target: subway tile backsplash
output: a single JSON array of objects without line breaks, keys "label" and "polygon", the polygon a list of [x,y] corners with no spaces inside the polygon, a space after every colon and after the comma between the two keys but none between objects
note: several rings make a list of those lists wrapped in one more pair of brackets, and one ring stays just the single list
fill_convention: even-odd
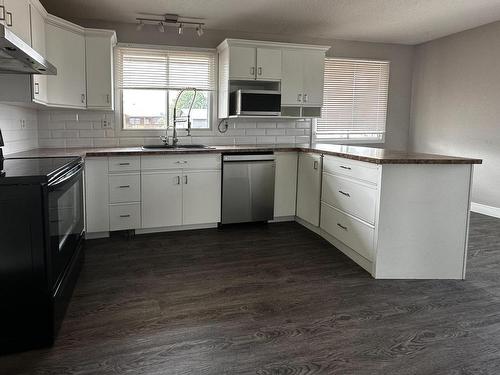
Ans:
[{"label": "subway tile backsplash", "polygon": [[[102,111],[44,110],[38,112],[38,143],[40,147],[102,147],[137,146],[159,142],[158,136],[142,136],[130,135],[130,131],[126,136],[116,128],[122,124],[115,124],[115,116],[113,112]],[[214,145],[246,145],[269,144],[300,144],[309,143],[311,132],[311,120],[256,119],[255,121],[247,119],[229,120],[229,127],[227,133],[220,133],[216,130],[212,131],[194,131],[192,137],[181,136],[184,132],[180,130],[180,143],[190,143]],[[103,129],[102,123],[105,119],[110,125]]]},{"label": "subway tile backsplash", "polygon": [[9,105],[0,104],[0,128],[2,132],[5,145],[3,148],[5,155],[12,153],[29,150],[38,147],[37,110]]}]

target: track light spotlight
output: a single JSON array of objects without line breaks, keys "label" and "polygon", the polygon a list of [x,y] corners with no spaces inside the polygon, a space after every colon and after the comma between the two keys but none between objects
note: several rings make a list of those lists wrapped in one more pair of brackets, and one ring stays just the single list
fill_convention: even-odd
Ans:
[{"label": "track light spotlight", "polygon": [[178,29],[178,33],[179,35],[183,34],[183,25],[184,24],[180,23]]},{"label": "track light spotlight", "polygon": [[165,32],[165,28],[163,22],[160,22],[158,25],[158,30],[163,33]]},{"label": "track light spotlight", "polygon": [[197,34],[200,38],[204,33],[204,31],[202,25],[203,24],[199,24],[196,29]]},{"label": "track light spotlight", "polygon": [[140,21],[139,22],[136,28],[138,30],[136,31],[141,31],[143,28],[144,24],[142,20]]}]

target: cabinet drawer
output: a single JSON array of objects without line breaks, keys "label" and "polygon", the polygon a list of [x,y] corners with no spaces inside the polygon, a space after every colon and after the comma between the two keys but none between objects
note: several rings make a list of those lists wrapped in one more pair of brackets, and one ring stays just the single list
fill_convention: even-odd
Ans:
[{"label": "cabinet drawer", "polygon": [[109,191],[110,203],[115,203],[136,202],[140,201],[140,174],[138,173],[136,174],[114,175],[109,175]]},{"label": "cabinet drawer", "polygon": [[142,170],[152,170],[175,169],[207,169],[216,170],[221,169],[221,154],[212,154],[206,153],[208,154],[186,155],[188,154],[170,155],[148,156],[142,156],[141,164],[142,166]]},{"label": "cabinet drawer", "polygon": [[375,223],[376,201],[377,203],[378,190],[370,185],[366,184],[358,183],[354,181],[340,176],[327,173],[323,173],[322,192],[322,201],[332,206],[359,218],[373,224]]},{"label": "cabinet drawer", "polygon": [[331,235],[336,238],[368,260],[373,261],[374,259],[374,229],[368,225],[343,213],[332,207],[322,202],[321,211],[321,228]]},{"label": "cabinet drawer", "polygon": [[110,221],[110,231],[121,230],[136,229],[140,228],[141,219],[140,214],[140,202],[135,204],[109,205]]},{"label": "cabinet drawer", "polygon": [[112,172],[140,171],[140,156],[128,157],[130,156],[121,156],[119,157],[109,157],[108,161],[109,163],[109,171]]},{"label": "cabinet drawer", "polygon": [[347,159],[325,155],[323,163],[324,172],[332,174],[338,174],[366,181],[374,184],[378,184],[380,170],[380,166],[370,163],[356,161]]}]

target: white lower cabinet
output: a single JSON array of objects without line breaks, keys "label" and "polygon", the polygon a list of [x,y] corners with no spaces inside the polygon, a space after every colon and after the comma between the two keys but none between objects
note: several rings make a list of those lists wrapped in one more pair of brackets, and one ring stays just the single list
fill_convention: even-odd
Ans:
[{"label": "white lower cabinet", "polygon": [[128,230],[132,229],[139,228],[141,224],[141,207],[139,203],[129,203],[125,204],[110,205],[109,210],[110,231],[123,230]]},{"label": "white lower cabinet", "polygon": [[305,221],[317,227],[319,226],[320,214],[321,174],[322,156],[317,154],[309,153],[300,153],[298,160],[297,194],[297,201],[296,216]]},{"label": "white lower cabinet", "polygon": [[215,223],[220,221],[221,203],[221,171],[193,171],[183,173],[182,180],[183,184],[182,193],[182,216],[184,225],[192,225],[208,223]]},{"label": "white lower cabinet", "polygon": [[86,158],[85,163],[85,209],[86,233],[93,233],[107,232],[110,230],[109,223],[109,212],[108,167],[108,159],[105,157],[97,157],[95,158]]},{"label": "white lower cabinet", "polygon": [[141,178],[142,190],[141,200],[142,222],[142,228],[150,228],[174,226],[182,225],[182,170],[176,171],[154,171],[142,172]]},{"label": "white lower cabinet", "polygon": [[285,217],[289,217],[293,218],[295,216],[296,206],[297,182],[297,170],[298,156],[297,152],[281,152],[275,153],[276,163],[274,205],[274,218]]}]

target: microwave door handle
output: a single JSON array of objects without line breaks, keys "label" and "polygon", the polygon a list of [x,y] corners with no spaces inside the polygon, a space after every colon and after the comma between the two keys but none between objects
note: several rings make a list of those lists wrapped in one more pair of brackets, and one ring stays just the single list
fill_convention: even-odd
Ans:
[{"label": "microwave door handle", "polygon": [[70,180],[76,175],[82,171],[83,167],[83,162],[80,162],[67,173],[60,178],[53,182],[49,183],[49,188],[50,190],[54,190],[65,183]]}]

